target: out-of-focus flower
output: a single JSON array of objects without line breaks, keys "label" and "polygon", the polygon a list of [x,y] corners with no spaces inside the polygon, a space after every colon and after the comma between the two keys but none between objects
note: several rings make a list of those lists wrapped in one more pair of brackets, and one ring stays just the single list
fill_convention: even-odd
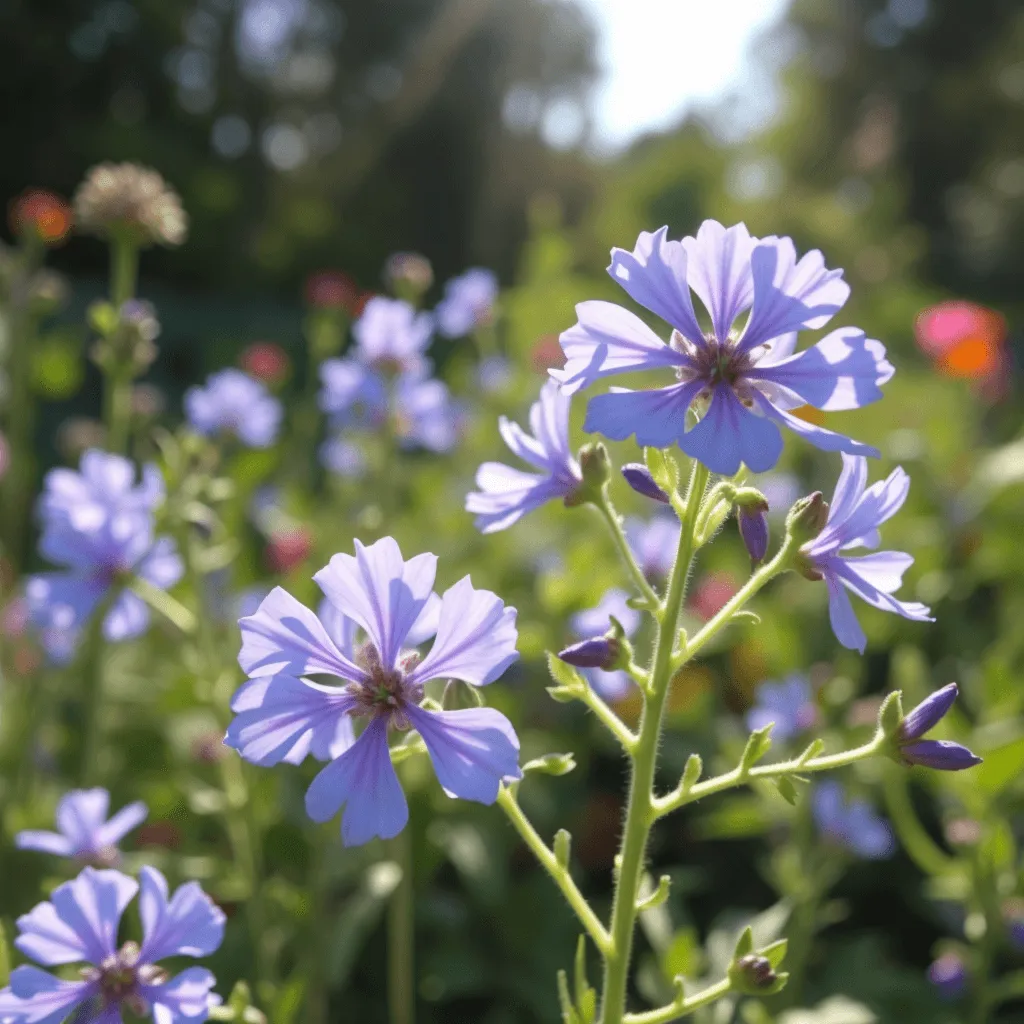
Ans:
[{"label": "out-of-focus flower", "polygon": [[[18,919],[17,949],[44,966],[85,963],[76,981],[59,978],[30,965],[19,966],[11,973],[9,986],[0,993],[0,1018],[20,1022],[93,1021],[111,1024],[121,1019],[121,1010],[164,1024],[174,1021],[206,1021],[209,1008],[219,1001],[212,991],[216,978],[205,968],[191,967],[172,978],[157,962],[170,957],[211,955],[223,941],[225,915],[193,881],[180,886],[171,897],[165,877],[148,865],[139,871],[139,882],[119,872],[86,867],[77,878],[58,887],[50,899]],[[138,892],[144,937],[141,945],[130,941],[117,948],[117,938],[123,911]]]},{"label": "out-of-focus flower", "polygon": [[116,315],[116,328],[105,334],[94,343],[90,351],[93,361],[107,372],[120,372],[129,367],[135,376],[145,371],[156,358],[157,350],[155,343],[161,332],[161,328],[154,305],[146,300],[132,299],[125,302],[116,313],[106,302],[94,303],[89,310],[90,320],[95,322],[107,315]]},{"label": "out-of-focus flower", "polygon": [[529,473],[500,463],[488,462],[481,465],[475,478],[478,490],[467,495],[465,508],[476,516],[475,524],[483,534],[507,529],[524,515],[551,500],[571,498],[582,484],[582,472],[569,447],[569,397],[562,393],[555,382],[547,382],[541,390],[539,399],[531,406],[529,419],[531,434],[504,417],[499,418],[499,430],[505,443],[514,454],[541,472]]},{"label": "out-of-focus flower", "polygon": [[408,297],[418,299],[430,289],[434,280],[433,268],[428,258],[420,253],[412,252],[397,252],[389,256],[385,264],[384,273],[385,282],[394,294],[401,298]]},{"label": "out-of-focus flower", "polygon": [[674,565],[679,542],[680,524],[674,514],[657,514],[647,521],[633,517],[627,517],[624,526],[627,539],[641,569],[646,577],[652,580],[666,579]]},{"label": "out-of-focus flower", "polygon": [[453,338],[464,336],[491,320],[498,293],[498,283],[496,275],[488,269],[479,267],[470,269],[446,283],[443,297],[434,312],[439,332],[446,337]]},{"label": "out-of-focus flower", "polygon": [[346,273],[336,270],[325,270],[310,275],[305,281],[304,292],[306,303],[316,309],[344,311],[354,316],[359,296],[359,288]]},{"label": "out-of-focus flower", "polygon": [[56,438],[57,449],[67,462],[76,462],[87,450],[101,448],[106,439],[106,429],[100,421],[85,417],[72,417],[63,421],[57,429]]},{"label": "out-of-focus flower", "polygon": [[[600,637],[612,628],[611,617],[615,618],[621,626],[626,637],[632,637],[640,623],[640,613],[627,604],[628,596],[624,591],[614,588],[606,592],[597,606],[576,613],[571,620],[571,628],[580,639]],[[582,671],[596,691],[607,700],[619,700],[627,694],[632,684],[632,678],[622,669],[607,670],[600,667],[583,667]]]},{"label": "out-of-focus flower", "polygon": [[770,519],[776,518],[784,520],[791,507],[803,493],[799,480],[794,474],[782,471],[760,475],[751,479],[750,484],[762,493],[768,503],[768,514]]},{"label": "out-of-focus flower", "polygon": [[366,471],[366,457],[359,445],[342,437],[333,437],[325,441],[320,447],[319,456],[321,464],[330,472],[342,477],[358,478]]},{"label": "out-of-focus flower", "polygon": [[282,347],[272,342],[257,342],[245,347],[239,359],[239,365],[244,372],[255,379],[271,387],[279,386],[287,379],[291,371],[290,359]]},{"label": "out-of-focus flower", "polygon": [[[883,345],[853,327],[836,329],[810,349],[794,353],[800,330],[822,328],[846,302],[849,292],[840,272],[826,269],[821,252],[812,251],[799,260],[789,238],[752,238],[742,223],[728,229],[708,219],[695,236],[669,242],[666,229],[640,235],[633,253],[613,248],[609,272],[633,299],[670,324],[674,331],[667,345],[633,313],[607,301],[589,301],[577,305],[578,323],[560,336],[567,360],[565,368],[551,373],[572,393],[606,376],[640,370],[674,371],[676,384],[650,391],[615,390],[590,400],[584,429],[620,441],[634,434],[639,445],[663,448],[675,445],[719,475],[733,476],[744,463],[755,473],[773,468],[782,451],[781,423],[821,449],[878,455],[877,450],[813,424],[793,413],[806,405],[825,411],[859,408],[881,397],[880,386],[893,376]],[[708,310],[713,330],[706,334],[694,316],[691,287]],[[687,414],[694,402],[705,410],[696,425],[687,430]],[[747,309],[752,311],[741,331],[733,326]]]},{"label": "out-of-focus flower", "polygon": [[1007,331],[1005,318],[995,311],[965,300],[953,300],[940,303],[921,312],[915,320],[915,335],[919,348],[935,361],[935,365],[943,374],[954,377],[982,380],[990,376],[999,366]]},{"label": "out-of-focus flower", "polygon": [[278,532],[271,536],[266,551],[267,566],[275,573],[288,573],[302,563],[311,553],[313,546],[313,538],[311,532],[303,527]]},{"label": "out-of-focus flower", "polygon": [[1007,931],[1007,937],[1014,950],[1018,952],[1024,952],[1024,902],[1020,899],[1013,899],[1005,903],[1003,907],[1003,918]]},{"label": "out-of-focus flower", "polygon": [[177,246],[186,241],[188,222],[179,197],[157,171],[131,163],[103,163],[91,169],[76,192],[73,201],[78,230],[108,239],[123,235],[142,247],[152,245]]},{"label": "out-of-focus flower", "polygon": [[537,340],[530,352],[530,363],[535,372],[546,377],[549,370],[562,368],[565,364],[565,355],[563,351],[557,334],[547,334]]},{"label": "out-of-focus flower", "polygon": [[955,771],[965,769],[981,763],[982,759],[963,745],[950,741],[928,740],[921,738],[945,716],[952,706],[958,694],[956,683],[950,683],[928,697],[905,716],[895,737],[900,757],[908,764],[928,767],[939,770]]},{"label": "out-of-focus flower", "polygon": [[150,420],[157,418],[166,410],[166,396],[159,388],[151,384],[143,383],[133,386],[131,396],[131,405],[133,415],[141,419]]},{"label": "out-of-focus flower", "polygon": [[282,407],[280,401],[268,393],[264,385],[237,369],[227,368],[211,375],[203,387],[193,387],[185,394],[185,409],[190,425],[197,433],[210,437],[222,434],[235,436],[249,448],[266,448],[273,444],[276,439],[282,415]]},{"label": "out-of-focus flower", "polygon": [[[518,739],[507,718],[489,707],[435,712],[422,707],[425,683],[437,679],[458,679],[477,687],[493,682],[517,659],[515,613],[491,592],[475,590],[467,576],[443,594],[437,613],[436,636],[427,656],[406,649],[417,623],[434,602],[435,555],[423,554],[405,562],[395,541],[389,536],[366,548],[356,540],[356,557],[339,554],[314,577],[334,611],[320,618],[280,588],[274,589],[254,616],[241,620],[243,646],[238,660],[250,679],[233,697],[234,717],[224,741],[255,764],[300,763],[308,754],[329,762],[315,778],[306,795],[306,811],[314,821],[328,821],[343,808],[342,836],[346,846],[398,835],[408,820],[408,807],[389,754],[389,731],[414,728],[425,743],[441,785],[450,795],[493,804],[502,781],[520,778]],[[329,675],[344,681],[343,687],[311,682],[303,675]],[[363,631],[367,640],[355,648],[346,620]],[[368,719],[360,735],[353,742],[352,717]]]},{"label": "out-of-focus flower", "polygon": [[431,341],[432,325],[429,314],[419,313],[408,302],[377,296],[369,301],[360,317],[352,327],[356,345],[353,355],[358,360],[380,371],[402,373],[428,371],[430,364],[424,354]]},{"label": "out-of-focus flower", "polygon": [[927,977],[939,996],[946,1001],[954,1001],[960,998],[966,990],[968,982],[968,973],[966,965],[963,959],[957,952],[946,952],[937,958],[927,969]]},{"label": "out-of-focus flower", "polygon": [[452,398],[447,386],[439,380],[406,373],[393,384],[394,392],[391,417],[397,439],[402,446],[412,448],[420,447],[438,453],[450,451],[457,442],[463,428],[463,410]]},{"label": "out-of-focus flower", "polygon": [[747,726],[752,731],[761,729],[770,724],[774,725],[772,736],[775,740],[786,741],[811,728],[817,721],[818,713],[811,684],[804,675],[792,675],[781,682],[764,682],[758,687],[755,705],[747,714]]},{"label": "out-of-focus flower", "polygon": [[888,858],[895,852],[895,841],[890,827],[865,800],[847,798],[840,783],[830,780],[826,780],[816,785],[812,791],[812,811],[818,828],[823,836],[862,858],[871,860]]},{"label": "out-of-focus flower", "polygon": [[647,467],[641,463],[630,463],[622,466],[621,471],[623,477],[633,490],[651,499],[666,504],[670,504],[670,497],[655,481]]},{"label": "out-of-focus flower", "polygon": [[56,817],[57,832],[27,830],[16,834],[15,845],[20,849],[38,851],[87,862],[97,866],[111,866],[120,862],[120,853],[117,847],[120,840],[144,820],[149,811],[143,802],[130,803],[107,821],[110,792],[101,788],[94,789],[69,791],[58,803]]},{"label": "out-of-focus flower", "polygon": [[44,317],[53,313],[63,306],[67,301],[70,291],[67,281],[62,275],[44,267],[32,274],[27,283],[26,295],[30,308],[35,316]]},{"label": "out-of-focus flower", "polygon": [[718,613],[738,591],[738,584],[732,576],[721,572],[712,572],[699,580],[688,603],[691,611],[704,621],[708,621]]},{"label": "out-of-focus flower", "polygon": [[[138,576],[162,590],[173,586],[183,575],[183,566],[171,537],[154,538],[154,506],[163,498],[163,484],[155,467],[144,468],[142,485],[134,486],[134,467],[128,459],[91,451],[83,457],[80,474],[62,468],[49,471],[38,507],[44,528],[38,548],[43,556],[66,571],[37,574],[28,578],[25,591],[32,623],[38,627],[50,658],[60,663],[73,652],[78,633],[96,608],[112,590]],[[104,615],[102,633],[109,642],[121,641],[142,634],[151,619],[148,606],[132,591],[121,589]]]},{"label": "out-of-focus flower", "polygon": [[33,188],[28,190],[12,202],[9,209],[9,220],[12,232],[19,237],[30,237],[46,245],[57,245],[65,239],[71,229],[73,217],[70,205],[61,196],[46,190]]},{"label": "out-of-focus flower", "polygon": [[846,590],[850,591],[874,607],[917,621],[933,621],[928,607],[918,602],[902,602],[891,595],[901,584],[903,574],[913,562],[912,556],[901,552],[881,551],[854,558],[848,553],[857,547],[877,548],[880,542],[877,528],[901,508],[909,492],[910,480],[902,468],[895,469],[887,479],[866,488],[867,464],[864,458],[843,453],[843,469],[837,484],[824,530],[800,549],[805,564],[801,571],[811,579],[824,579],[828,587],[830,620],[836,637],[843,646],[863,652],[866,647],[866,637],[855,615]]},{"label": "out-of-focus flower", "polygon": [[387,383],[381,375],[366,365],[353,359],[330,359],[322,363],[320,369],[321,387],[318,400],[321,410],[330,418],[334,428],[376,429],[387,421],[389,400]]},{"label": "out-of-focus flower", "polygon": [[17,638],[25,635],[30,621],[27,603],[23,596],[15,596],[5,605],[0,613],[0,629],[7,638]]},{"label": "out-of-focus flower", "polygon": [[155,847],[170,850],[176,850],[181,847],[183,838],[181,830],[176,824],[167,820],[159,820],[143,825],[139,830],[137,838],[138,847]]},{"label": "out-of-focus flower", "polygon": [[9,467],[10,461],[10,447],[4,434],[0,432],[0,481],[4,478]]},{"label": "out-of-focus flower", "polygon": [[503,356],[497,355],[490,355],[481,360],[477,373],[477,379],[482,390],[489,394],[497,393],[505,389],[509,384],[513,375],[511,363]]}]

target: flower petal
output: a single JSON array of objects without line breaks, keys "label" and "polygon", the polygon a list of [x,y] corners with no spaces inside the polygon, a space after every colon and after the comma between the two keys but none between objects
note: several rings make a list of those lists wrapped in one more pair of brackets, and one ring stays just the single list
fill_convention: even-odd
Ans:
[{"label": "flower petal", "polygon": [[326,567],[315,574],[314,579],[331,602],[363,628],[380,653],[383,664],[392,668],[406,638],[430,597],[436,574],[437,556],[425,553],[404,562],[398,545],[392,537],[386,537],[367,547],[355,540],[356,557],[337,553]]},{"label": "flower petal", "polygon": [[235,693],[231,706],[236,715],[228,727],[224,742],[239,752],[243,758],[262,767],[285,762],[298,765],[310,754],[321,761],[328,761],[341,755],[355,741],[349,712],[354,705],[352,697],[343,690],[284,675],[249,680]]},{"label": "flower petal", "polygon": [[138,890],[138,884],[132,879],[114,870],[97,870],[87,866],[77,878],[61,885],[52,893],[50,901],[41,903],[17,920],[21,934],[14,944],[26,955],[47,966],[85,961],[97,965],[115,951],[120,919],[125,908]]},{"label": "flower petal", "polygon": [[38,830],[24,830],[15,835],[15,844],[18,849],[47,853],[64,857],[72,857],[76,853],[75,848],[67,837],[53,832]]},{"label": "flower petal", "polygon": [[[637,316],[619,305],[599,300],[591,300],[576,305],[578,323],[561,334],[560,342],[567,361],[563,368],[549,370],[550,375],[561,384],[566,394],[571,394],[605,376],[641,370],[678,367],[689,364],[688,358],[665,343]],[[703,334],[698,334],[694,343],[703,343]]]},{"label": "flower petal", "polygon": [[143,939],[140,955],[140,963],[153,963],[172,956],[206,956],[218,949],[223,940],[226,916],[202,890],[197,882],[188,882],[178,887],[169,900],[167,880],[157,869],[144,865],[139,872],[140,885],[139,908],[143,929]]},{"label": "flower petal", "polygon": [[148,815],[148,809],[145,803],[138,801],[125,806],[99,828],[96,835],[99,849],[115,845],[126,835],[145,820]]},{"label": "flower petal", "polygon": [[695,380],[659,389],[635,391],[615,388],[607,394],[595,396],[588,404],[584,428],[588,432],[596,432],[614,440],[625,440],[634,433],[638,446],[667,448],[680,442],[686,428],[687,411],[693,400],[704,387],[703,381]]},{"label": "flower petal", "polygon": [[900,751],[905,760],[911,764],[947,771],[957,771],[966,769],[981,763],[983,759],[961,744],[949,741],[929,740],[920,740],[900,746]]},{"label": "flower petal", "polygon": [[98,990],[96,983],[83,981],[66,981],[30,965],[24,965],[16,968],[11,974],[9,987],[0,991],[0,1021],[12,1024],[55,1024],[74,1019],[70,1012],[75,1007],[92,1000]]},{"label": "flower petal", "polygon": [[842,279],[842,270],[827,270],[821,252],[813,249],[797,261],[795,247],[789,238],[763,238],[750,255],[753,280],[753,305],[750,317],[737,348],[739,353],[795,330],[822,327],[846,302],[850,289]]},{"label": "flower petal", "polygon": [[151,1004],[154,1024],[184,1024],[207,1021],[210,1005],[216,1005],[219,1001],[212,991],[216,979],[209,970],[199,967],[191,967],[181,972],[169,981],[158,985],[140,985],[139,989],[144,998]]},{"label": "flower petal", "polygon": [[565,497],[569,493],[560,481],[550,477],[527,473],[500,463],[487,462],[481,465],[477,471],[476,484],[479,490],[468,494],[465,503],[466,510],[476,516],[475,525],[480,532],[487,534],[508,528],[529,512],[552,500]]},{"label": "flower petal", "polygon": [[904,742],[912,741],[920,738],[933,728],[948,712],[953,705],[958,695],[957,683],[950,683],[930,695],[904,716],[899,731],[900,740]]},{"label": "flower petal", "polygon": [[506,607],[498,596],[488,591],[474,589],[468,575],[446,591],[442,597],[438,630],[433,646],[425,658],[409,676],[409,681],[422,683],[441,678],[456,678],[475,685],[486,685],[499,677],[517,658],[516,608]]},{"label": "flower petal", "polygon": [[753,300],[753,281],[750,262],[752,252],[757,240],[751,237],[745,225],[741,223],[726,228],[715,220],[705,220],[698,230],[696,238],[688,237],[681,240],[688,257],[687,272],[689,285],[700,298],[711,315],[714,332],[717,339],[724,341],[738,315],[749,308]]},{"label": "flower petal", "polygon": [[873,607],[899,614],[905,618],[917,621],[934,621],[927,606],[918,602],[903,602],[892,596],[890,591],[899,588],[902,574],[913,560],[911,556],[898,552],[883,551],[857,558],[834,557],[829,560],[830,566],[846,586]]},{"label": "flower petal", "polygon": [[864,653],[867,641],[864,632],[857,619],[848,595],[836,575],[827,572],[824,577],[828,589],[830,622],[835,636],[844,647]]},{"label": "flower petal", "polygon": [[333,818],[344,805],[341,831],[344,844],[350,846],[362,845],[374,837],[393,838],[404,828],[408,818],[407,803],[391,761],[387,738],[387,719],[373,718],[351,748],[320,771],[306,792],[306,810],[313,821],[324,822]]},{"label": "flower petal", "polygon": [[242,646],[238,663],[249,676],[258,677],[286,674],[294,677],[320,673],[334,675],[353,682],[358,682],[365,678],[365,673],[340,652],[315,614],[280,587],[276,587],[263,601],[255,614],[241,619]]},{"label": "flower petal", "polygon": [[754,414],[741,403],[727,384],[721,383],[714,389],[708,410],[699,422],[679,440],[679,444],[684,452],[701,462],[713,472],[725,476],[735,475],[743,463],[753,472],[762,472],[772,468],[777,462],[782,450],[782,438],[778,427],[768,419]]},{"label": "flower petal", "polygon": [[106,820],[109,808],[109,791],[99,787],[86,790],[74,790],[65,794],[58,803],[55,816],[58,829],[73,843],[76,849],[89,849],[96,833]]},{"label": "flower petal", "polygon": [[111,642],[119,642],[136,637],[144,633],[150,622],[150,610],[143,600],[132,592],[122,591],[114,601],[103,621],[103,637]]},{"label": "flower petal", "polygon": [[448,795],[490,804],[496,800],[500,783],[505,779],[514,780],[523,777],[518,763],[519,741],[511,724],[505,716],[491,708],[477,708],[436,712],[410,707],[407,714],[426,745],[440,783]]},{"label": "flower petal", "polygon": [[688,258],[683,242],[667,240],[668,227],[664,226],[655,233],[641,232],[632,253],[619,248],[612,249],[608,273],[636,301],[678,330],[691,342],[698,343],[703,339],[703,333],[695,317],[687,276]]},{"label": "flower petal", "polygon": [[764,416],[784,425],[819,449],[827,451],[840,451],[864,456],[879,457],[880,453],[877,449],[863,443],[827,429],[810,423],[774,405],[755,389],[751,392],[755,402]]},{"label": "flower petal", "polygon": [[152,584],[162,589],[168,589],[176,584],[184,575],[184,565],[172,538],[164,536],[157,538],[149,552],[136,569],[137,574]]}]

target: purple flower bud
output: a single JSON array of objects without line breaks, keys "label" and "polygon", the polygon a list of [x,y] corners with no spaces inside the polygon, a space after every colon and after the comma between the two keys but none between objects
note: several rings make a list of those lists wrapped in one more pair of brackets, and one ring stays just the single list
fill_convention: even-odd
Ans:
[{"label": "purple flower bud", "polygon": [[767,515],[767,505],[763,507],[749,506],[737,506],[737,522],[742,540],[752,560],[756,564],[764,560],[769,540],[769,527]]},{"label": "purple flower bud", "polygon": [[967,748],[956,742],[932,740],[920,740],[909,744],[901,745],[900,750],[902,757],[908,764],[917,765],[945,771],[959,771],[982,763],[982,759]]},{"label": "purple flower bud", "polygon": [[656,483],[652,475],[645,465],[638,463],[631,463],[622,466],[621,472],[629,486],[637,492],[649,498],[666,504],[670,503],[669,495]]},{"label": "purple flower bud", "polygon": [[899,742],[904,743],[919,739],[939,722],[951,708],[958,695],[957,683],[950,683],[929,696],[905,716],[898,732]]},{"label": "purple flower bud", "polygon": [[620,643],[613,637],[593,637],[574,644],[561,651],[557,657],[571,665],[581,668],[597,668],[608,671],[617,665],[621,649]]},{"label": "purple flower bud", "polygon": [[967,983],[967,972],[966,967],[962,959],[958,954],[950,952],[942,955],[931,964],[927,971],[928,979],[935,988],[941,999],[952,1001],[960,997],[966,989]]}]

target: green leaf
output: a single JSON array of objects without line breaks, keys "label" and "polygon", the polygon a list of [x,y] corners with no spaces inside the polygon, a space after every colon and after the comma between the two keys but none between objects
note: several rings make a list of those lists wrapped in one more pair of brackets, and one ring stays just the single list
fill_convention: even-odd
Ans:
[{"label": "green leaf", "polygon": [[548,670],[553,680],[561,687],[574,691],[584,691],[587,683],[574,667],[559,659],[555,654],[548,652],[547,656]]},{"label": "green leaf", "polygon": [[774,723],[770,723],[764,727],[751,733],[738,766],[743,774],[748,771],[767,753],[771,746],[771,732],[774,727]]},{"label": "green leaf", "polygon": [[753,931],[751,926],[747,926],[741,933],[738,939],[734,950],[733,959],[737,960],[752,953],[754,949],[754,944]]},{"label": "green leaf", "polygon": [[[403,877],[401,868],[393,861],[384,861],[374,865],[366,871],[359,890],[345,903],[344,913],[338,915],[336,925],[327,948],[313,953],[328,956],[327,974],[333,988],[344,988],[366,941],[380,920],[389,899]],[[274,1018],[275,1024],[279,1018],[275,1012]]]},{"label": "green leaf", "polygon": [[759,954],[769,960],[773,968],[778,968],[783,962],[788,950],[788,939],[780,939],[761,949]]},{"label": "green leaf", "polygon": [[644,459],[648,469],[657,484],[664,490],[670,494],[677,491],[680,478],[680,473],[678,465],[672,455],[665,451],[654,448],[644,448]]},{"label": "green leaf", "polygon": [[790,805],[795,806],[798,799],[798,794],[792,779],[786,776],[781,776],[776,781],[776,786],[779,793]]},{"label": "green leaf", "polygon": [[897,690],[887,695],[879,709],[878,720],[879,729],[888,737],[894,736],[903,722],[904,716],[901,691]]},{"label": "green leaf", "polygon": [[564,869],[568,868],[571,852],[571,834],[565,829],[559,829],[555,836],[553,846],[553,850],[555,858],[559,866]]},{"label": "green leaf", "polygon": [[560,969],[557,973],[557,981],[559,1000],[563,1024],[581,1024],[569,992],[567,973]]},{"label": "green leaf", "polygon": [[550,753],[534,759],[525,764],[522,769],[525,774],[532,771],[559,777],[566,775],[573,771],[576,767],[573,753]]}]

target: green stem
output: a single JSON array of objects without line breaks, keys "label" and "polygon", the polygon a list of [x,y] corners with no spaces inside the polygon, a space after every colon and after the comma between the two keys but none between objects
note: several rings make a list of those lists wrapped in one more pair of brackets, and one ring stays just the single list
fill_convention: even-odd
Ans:
[{"label": "green stem", "polygon": [[661,600],[647,580],[638,564],[625,536],[621,519],[612,504],[605,485],[600,492],[601,501],[595,504],[608,526],[616,546],[637,587],[643,595],[648,606],[653,613],[661,608]]},{"label": "green stem", "polygon": [[603,699],[588,686],[579,699],[592,711],[598,719],[609,731],[628,754],[632,753],[636,747],[637,737],[622,721]]},{"label": "green stem", "polygon": [[389,1016],[391,1024],[413,1024],[415,1017],[414,959],[415,943],[415,912],[412,845],[409,829],[407,828],[390,842],[392,857],[401,869],[401,877],[389,903],[387,921],[388,951],[388,994]]},{"label": "green stem", "polygon": [[622,1019],[625,1024],[666,1024],[690,1015],[698,1010],[719,1000],[732,991],[732,984],[727,977],[720,982],[703,990],[688,998],[681,995],[673,1003],[661,1008],[641,1013],[626,1013]]},{"label": "green stem", "polygon": [[505,812],[522,839],[559,888],[597,948],[605,954],[610,946],[610,938],[604,927],[574,882],[567,868],[560,864],[552,851],[541,838],[519,806],[514,794],[509,788],[502,786],[497,799],[498,804]]},{"label": "green stem", "polygon": [[957,871],[957,862],[942,851],[933,841],[920,822],[911,802],[908,785],[907,771],[894,768],[885,773],[883,781],[883,793],[892,824],[902,847],[924,873],[935,876],[948,875]]},{"label": "green stem", "polygon": [[[107,428],[107,449],[118,454],[125,454],[128,448],[131,414],[132,369],[127,366],[120,366],[107,372],[104,396],[104,421]],[[119,318],[123,305],[134,296],[138,266],[138,248],[134,241],[124,236],[115,236],[111,243],[111,273],[110,292],[111,302]]]},{"label": "green stem", "polygon": [[130,588],[134,593],[186,635],[195,634],[199,625],[196,615],[172,596],[141,577],[137,577],[132,580]]},{"label": "green stem", "polygon": [[102,740],[105,712],[104,660],[103,623],[109,609],[118,595],[119,591],[112,592],[97,606],[87,627],[81,655],[82,663],[84,719],[78,771],[78,781],[81,788],[86,788],[98,780],[98,763]]},{"label": "green stem", "polygon": [[655,820],[653,786],[664,711],[673,671],[672,656],[694,550],[694,528],[710,473],[702,464],[694,462],[687,493],[678,550],[664,605],[659,608],[657,637],[650,676],[650,689],[643,708],[637,741],[632,758],[632,768],[618,879],[614,896],[610,928],[611,942],[606,954],[600,1024],[621,1024],[624,1015],[638,900],[649,833]]}]

